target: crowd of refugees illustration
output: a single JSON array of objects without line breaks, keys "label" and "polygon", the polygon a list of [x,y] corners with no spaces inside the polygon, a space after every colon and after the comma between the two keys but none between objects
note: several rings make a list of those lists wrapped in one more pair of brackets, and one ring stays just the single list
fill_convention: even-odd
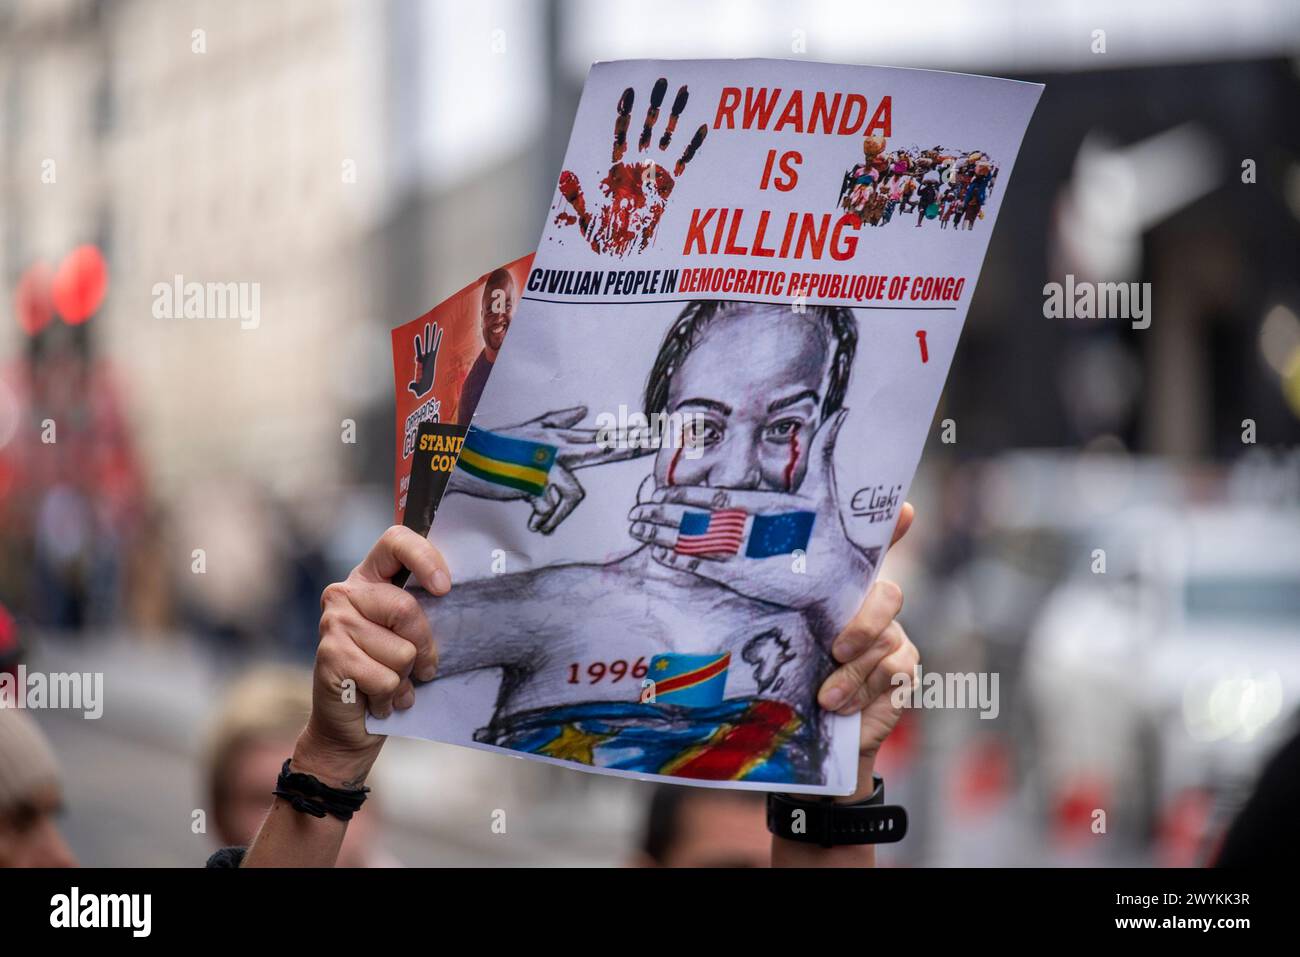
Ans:
[{"label": "crowd of refugees illustration", "polygon": [[845,173],[839,204],[862,224],[877,226],[890,223],[897,211],[900,219],[915,214],[915,228],[921,228],[927,219],[937,219],[940,229],[973,229],[976,220],[983,218],[983,208],[994,188],[998,168],[985,153],[946,150],[942,148],[887,150],[885,137],[872,135],[863,139],[864,160]]}]

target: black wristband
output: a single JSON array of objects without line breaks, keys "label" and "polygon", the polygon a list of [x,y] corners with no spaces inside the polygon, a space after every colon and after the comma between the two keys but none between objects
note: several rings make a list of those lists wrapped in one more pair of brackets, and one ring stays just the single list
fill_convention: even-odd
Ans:
[{"label": "black wristband", "polygon": [[814,843],[826,848],[841,845],[892,843],[899,841],[906,835],[908,823],[906,811],[901,806],[884,804],[883,778],[873,774],[874,787],[872,795],[864,801],[852,804],[839,804],[829,797],[822,799],[803,799],[785,794],[769,793],[767,801],[767,822],[769,831],[778,837],[804,843]]},{"label": "black wristband", "polygon": [[355,789],[342,789],[329,787],[312,775],[301,772],[290,771],[291,759],[286,759],[277,780],[277,785],[272,794],[288,801],[296,811],[321,818],[328,814],[347,822],[363,804],[370,789],[366,787]]}]

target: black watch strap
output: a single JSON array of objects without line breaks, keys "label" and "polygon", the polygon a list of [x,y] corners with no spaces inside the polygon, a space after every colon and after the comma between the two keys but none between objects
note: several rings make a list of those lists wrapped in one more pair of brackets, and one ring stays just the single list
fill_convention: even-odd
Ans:
[{"label": "black watch strap", "polygon": [[884,804],[883,778],[873,775],[874,787],[872,795],[864,801],[853,804],[836,804],[832,798],[806,799],[785,794],[769,793],[767,803],[767,820],[769,832],[781,838],[828,847],[850,845],[892,843],[902,840],[907,831],[908,821],[906,810],[901,806]]},{"label": "black watch strap", "polygon": [[292,758],[288,758],[283,764],[273,795],[284,799],[297,811],[321,818],[329,814],[340,820],[347,821],[361,808],[370,790],[367,786],[356,789],[344,789],[328,787],[311,774],[292,771],[290,767]]}]

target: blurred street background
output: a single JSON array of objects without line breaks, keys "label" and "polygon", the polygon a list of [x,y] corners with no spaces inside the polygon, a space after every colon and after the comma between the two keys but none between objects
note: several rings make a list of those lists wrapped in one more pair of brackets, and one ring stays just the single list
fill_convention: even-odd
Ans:
[{"label": "blurred street background", "polygon": [[[347,574],[391,520],[393,406],[389,331],[492,268],[531,251],[541,232],[583,78],[595,59],[779,56],[984,73],[1047,83],[1018,160],[915,486],[916,526],[884,568],[908,595],[902,618],[929,671],[998,673],[999,711],[909,711],[878,765],[912,816],[912,835],[880,856],[892,865],[1196,864],[1205,862],[1269,753],[1294,731],[1300,696],[1300,6],[1291,0],[924,3],[893,9],[850,2],[276,0],[0,0],[0,666],[105,673],[105,714],[35,713],[63,764],[67,839],[86,865],[199,865],[217,843],[211,827],[196,830],[217,710],[233,685],[266,663],[309,669],[323,587]],[[629,861],[644,815],[647,787],[438,744],[393,739],[376,769],[385,861],[406,864],[617,864]],[[152,288],[175,278],[261,284],[260,324],[154,319]],[[1152,284],[1152,321],[1044,318],[1044,285],[1066,278]],[[495,808],[511,809],[507,834],[489,828]],[[1091,827],[1095,808],[1108,810],[1105,834]]]}]

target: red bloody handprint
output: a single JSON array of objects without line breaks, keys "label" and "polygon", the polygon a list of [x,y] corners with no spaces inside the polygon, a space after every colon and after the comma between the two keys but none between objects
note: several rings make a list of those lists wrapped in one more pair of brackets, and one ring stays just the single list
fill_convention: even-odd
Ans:
[{"label": "red bloody handprint", "polygon": [[[640,252],[652,243],[655,231],[675,183],[695,155],[707,135],[707,124],[700,125],[671,171],[649,157],[632,162],[622,161],[628,149],[627,137],[635,99],[634,89],[628,86],[617,102],[610,170],[599,186],[606,202],[594,211],[590,211],[578,177],[567,169],[559,177],[559,193],[574,212],[561,211],[556,218],[557,225],[574,224],[596,252],[624,256],[633,251]],[[639,154],[649,150],[668,85],[667,79],[662,77],[655,82],[637,146]],[[679,119],[689,100],[688,88],[683,84],[674,98],[665,131],[658,141],[658,150],[665,151],[669,147]]]}]

